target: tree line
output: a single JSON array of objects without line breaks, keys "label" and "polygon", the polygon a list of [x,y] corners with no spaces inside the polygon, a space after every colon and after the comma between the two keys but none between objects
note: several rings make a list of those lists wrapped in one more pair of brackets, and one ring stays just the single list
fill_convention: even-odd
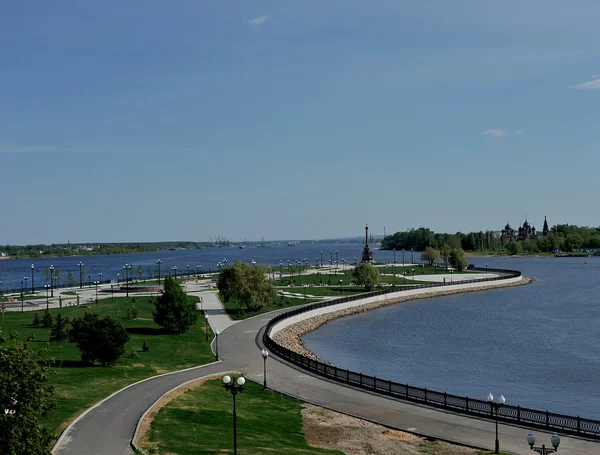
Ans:
[{"label": "tree line", "polygon": [[427,228],[411,229],[407,231],[397,232],[384,238],[381,244],[381,248],[387,250],[410,250],[423,251],[428,247],[440,250],[445,243],[452,249],[474,252],[489,252],[517,254],[523,252],[531,253],[550,252],[557,249],[568,252],[581,248],[600,248],[600,228],[582,227],[566,224],[553,225],[547,236],[543,236],[540,232],[536,238],[512,242],[507,244],[504,237],[498,232],[493,231],[447,234],[449,233],[436,233]]},{"label": "tree line", "polygon": [[28,257],[32,258],[43,257],[57,257],[80,256],[111,254],[123,254],[149,252],[171,249],[190,249],[208,247],[212,245],[208,242],[201,242],[181,241],[179,242],[150,242],[128,243],[98,243],[92,244],[88,243],[76,244],[53,244],[47,245],[43,244],[31,245],[10,245],[0,246],[0,251],[12,257]]}]

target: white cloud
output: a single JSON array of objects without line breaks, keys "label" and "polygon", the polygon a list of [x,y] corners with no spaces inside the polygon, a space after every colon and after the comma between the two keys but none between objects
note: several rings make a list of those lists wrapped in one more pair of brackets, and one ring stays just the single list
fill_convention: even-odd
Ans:
[{"label": "white cloud", "polygon": [[492,128],[482,132],[481,135],[486,135],[498,137],[503,137],[509,135],[509,132],[506,131],[501,129],[496,129]]},{"label": "white cloud", "polygon": [[524,130],[516,130],[515,134],[519,136],[523,135],[525,134]]},{"label": "white cloud", "polygon": [[250,20],[247,22],[252,26],[257,27],[263,25],[266,21],[268,19],[268,15],[264,15],[257,17]]},{"label": "white cloud", "polygon": [[587,90],[600,89],[600,79],[596,79],[594,80],[582,83],[579,84],[571,87],[571,88],[578,89],[585,89]]}]

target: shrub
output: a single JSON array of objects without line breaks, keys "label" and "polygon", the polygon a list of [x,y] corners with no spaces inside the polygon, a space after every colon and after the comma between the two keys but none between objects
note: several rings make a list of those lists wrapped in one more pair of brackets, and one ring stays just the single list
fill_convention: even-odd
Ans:
[{"label": "shrub", "polygon": [[127,317],[130,319],[136,319],[138,315],[138,311],[135,306],[131,306],[133,307],[128,308],[127,313]]},{"label": "shrub", "polygon": [[169,332],[185,332],[194,325],[198,317],[197,305],[190,300],[179,284],[168,274],[164,282],[164,292],[156,301],[153,316],[155,323],[164,329]]},{"label": "shrub", "polygon": [[42,318],[42,327],[47,328],[51,328],[53,325],[53,318],[49,310],[47,309],[46,309]]},{"label": "shrub", "polygon": [[107,315],[103,317],[95,313],[86,313],[83,317],[75,318],[69,331],[69,341],[76,343],[81,353],[81,357],[83,361],[87,361],[93,363],[97,360],[103,365],[108,366],[114,364],[125,351],[125,345],[130,337],[124,326],[118,321]]},{"label": "shrub", "polygon": [[39,316],[37,312],[36,313],[35,311],[34,316],[32,323],[33,326],[38,327],[40,326],[40,321]]},{"label": "shrub", "polygon": [[70,322],[68,318],[63,318],[60,312],[56,317],[55,323],[51,330],[50,341],[62,342],[68,339],[68,326]]}]

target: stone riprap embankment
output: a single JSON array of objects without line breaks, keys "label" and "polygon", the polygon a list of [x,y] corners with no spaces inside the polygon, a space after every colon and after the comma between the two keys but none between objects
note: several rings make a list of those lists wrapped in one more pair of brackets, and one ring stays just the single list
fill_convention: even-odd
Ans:
[{"label": "stone riprap embankment", "polygon": [[510,281],[475,287],[469,287],[450,289],[437,289],[416,294],[389,296],[385,296],[380,300],[329,312],[305,319],[299,321],[281,329],[272,335],[272,339],[279,344],[284,347],[314,360],[318,360],[317,356],[309,350],[304,347],[302,343],[302,337],[306,334],[318,328],[332,320],[351,315],[368,311],[390,305],[417,299],[422,299],[457,294],[467,292],[483,291],[513,286],[517,286],[529,284],[534,280],[530,278],[522,278],[517,281]]}]

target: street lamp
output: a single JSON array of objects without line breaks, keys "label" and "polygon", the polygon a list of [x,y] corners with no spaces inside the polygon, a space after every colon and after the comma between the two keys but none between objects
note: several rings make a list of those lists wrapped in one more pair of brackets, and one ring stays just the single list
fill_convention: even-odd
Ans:
[{"label": "street lamp", "polygon": [[393,250],[394,258],[393,262],[395,265],[396,261],[396,250],[394,246]]},{"label": "street lamp", "polygon": [[208,322],[209,316],[205,314],[205,341],[208,342]]},{"label": "street lamp", "polygon": [[236,379],[226,375],[223,379],[225,390],[231,392],[233,399],[233,436],[234,450],[233,454],[237,455],[237,447],[236,424],[236,397],[237,393],[242,393],[244,388],[245,379],[242,375]]},{"label": "street lamp", "polygon": [[402,263],[404,267],[405,264],[405,250],[403,247],[402,252]]},{"label": "street lamp", "polygon": [[96,304],[98,304],[98,287],[99,281],[96,281],[94,282],[95,286],[95,296]]},{"label": "street lamp", "polygon": [[34,280],[34,274],[35,268],[34,264],[31,264],[31,269],[32,287],[32,295],[35,291]]},{"label": "street lamp", "polygon": [[412,276],[412,281],[414,285],[414,276],[415,270],[413,267],[411,270]]},{"label": "street lamp", "polygon": [[198,264],[196,267],[197,278],[199,279],[199,270],[200,266]]},{"label": "street lamp", "polygon": [[158,284],[160,287],[161,273],[161,265],[163,261],[157,258],[156,263],[158,267]]},{"label": "street lamp", "polygon": [[490,264],[486,263],[484,264],[486,269],[486,275],[488,270],[488,265]]},{"label": "street lamp", "polygon": [[267,386],[267,377],[266,362],[269,354],[267,350],[263,348],[262,350],[261,348],[261,354],[263,358],[264,364],[263,389],[266,390]]},{"label": "street lamp", "polygon": [[46,290],[47,306],[47,310],[49,307],[49,285],[45,284],[47,285],[44,285],[44,286]]},{"label": "street lamp", "polygon": [[177,278],[177,266],[173,266],[171,269],[173,272],[174,270],[174,277],[176,281]]},{"label": "street lamp", "polygon": [[103,273],[101,272],[99,272],[99,280],[98,280],[101,284],[102,280],[102,277]]},{"label": "street lamp", "polygon": [[78,263],[79,268],[80,282],[80,289],[84,288],[83,287],[82,281],[83,279],[82,271],[83,267],[83,263],[81,262]]},{"label": "street lamp", "polygon": [[411,248],[411,264],[414,264],[414,248]]},{"label": "street lamp", "polygon": [[322,257],[323,255],[323,250],[321,250],[320,253],[320,267],[322,267],[323,261]]},{"label": "street lamp", "polygon": [[536,437],[534,433],[530,431],[527,436],[527,441],[529,444],[532,451],[535,451],[541,455],[545,455],[553,453],[558,451],[558,447],[560,443],[560,438],[555,431],[551,437],[551,443],[554,449],[547,449],[544,444],[540,447],[534,447],[535,441],[536,441]]},{"label": "street lamp", "polygon": [[495,427],[496,431],[495,448],[495,453],[499,453],[498,425],[498,411],[505,403],[505,397],[501,394],[497,401],[494,401],[494,396],[490,393],[487,397],[487,402],[490,403],[491,411],[495,416]]},{"label": "street lamp", "polygon": [[24,284],[25,293],[27,293],[28,288],[27,284],[28,278],[26,275],[23,279],[24,279],[25,285]]},{"label": "street lamp", "polygon": [[186,265],[187,273],[187,275],[189,275],[189,271],[190,267],[189,265],[190,264]]},{"label": "street lamp", "polygon": [[118,284],[120,287],[120,273],[117,273]]},{"label": "street lamp", "polygon": [[51,297],[53,297],[53,287],[54,271],[55,269],[53,265],[50,265],[49,270],[50,270],[51,286],[50,290],[51,292]]},{"label": "street lamp", "polygon": [[126,297],[129,297],[129,270],[131,269],[131,265],[129,264],[125,264],[125,266],[123,266],[124,274],[125,274],[126,288]]}]

